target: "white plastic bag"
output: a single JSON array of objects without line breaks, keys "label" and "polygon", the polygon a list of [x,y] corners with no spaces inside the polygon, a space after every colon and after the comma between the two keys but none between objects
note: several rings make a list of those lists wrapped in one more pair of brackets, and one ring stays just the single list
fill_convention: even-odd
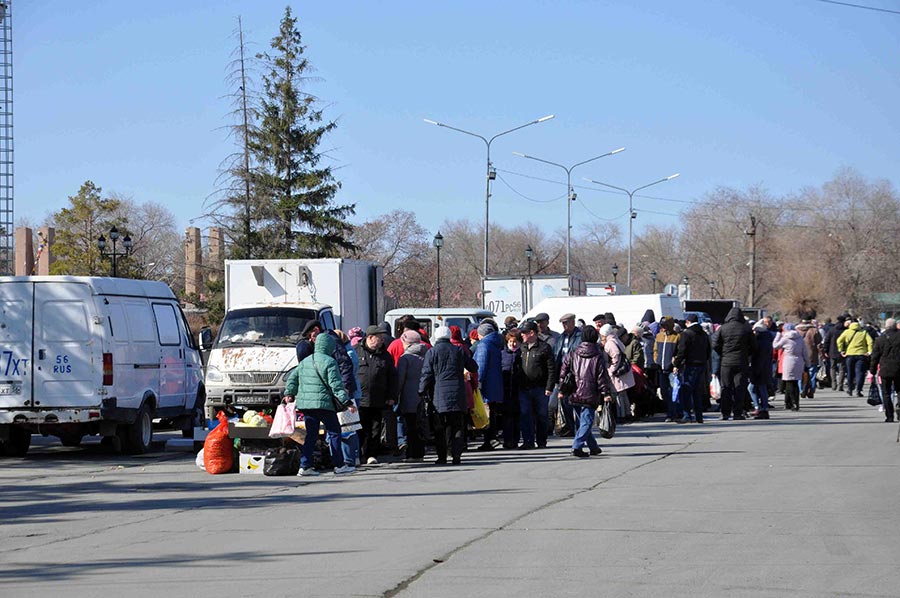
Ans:
[{"label": "white plastic bag", "polygon": [[204,449],[201,449],[198,453],[195,460],[195,464],[201,469],[205,471],[206,470],[204,460]]},{"label": "white plastic bag", "polygon": [[269,438],[278,438],[289,437],[294,433],[295,427],[295,404],[292,400],[291,402],[283,402],[278,406],[269,433]]},{"label": "white plastic bag", "polygon": [[710,393],[711,399],[718,401],[721,397],[721,384],[717,376],[713,374],[710,384]]}]

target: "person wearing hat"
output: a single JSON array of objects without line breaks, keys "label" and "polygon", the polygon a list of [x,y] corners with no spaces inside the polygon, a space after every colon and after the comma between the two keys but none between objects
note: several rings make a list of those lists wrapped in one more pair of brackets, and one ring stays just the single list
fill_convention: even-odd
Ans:
[{"label": "person wearing hat", "polygon": [[700,325],[696,314],[690,313],[685,318],[685,327],[679,335],[673,362],[673,373],[681,378],[681,386],[679,390],[679,397],[683,416],[679,423],[686,423],[690,421],[692,409],[698,423],[703,424],[703,388],[707,381],[706,371],[711,355],[711,345],[709,337]]},{"label": "person wearing hat", "polygon": [[406,461],[411,462],[420,461],[424,458],[425,450],[424,440],[420,435],[417,421],[420,399],[418,391],[425,355],[429,348],[422,343],[421,335],[416,331],[407,329],[400,337],[405,349],[398,362],[397,368],[399,395],[399,413],[403,420],[407,446],[406,453]]},{"label": "person wearing hat", "polygon": [[[358,346],[359,369],[358,374],[361,391],[359,412],[361,426],[361,442],[362,460],[369,465],[378,463],[377,457],[382,453],[381,436],[383,423],[389,425],[393,423],[393,438],[396,443],[396,415],[392,409],[398,397],[398,385],[397,374],[393,359],[386,351],[382,330],[376,325],[367,327],[365,340]],[[391,436],[389,428],[385,433],[390,444]]]},{"label": "person wearing hat", "polygon": [[503,394],[502,351],[504,344],[503,339],[491,322],[485,320],[478,327],[479,342],[476,347],[473,357],[478,367],[479,390],[489,413],[489,426],[484,435],[484,443],[476,449],[482,451],[494,451],[493,440],[502,433],[503,417]]},{"label": "person wearing hat", "polygon": [[594,316],[593,321],[595,327],[598,331],[607,323],[605,314],[598,314]]},{"label": "person wearing hat", "polygon": [[[597,342],[600,334],[592,327],[585,327],[581,334],[581,341],[578,346],[567,353],[562,363],[559,379],[564,379],[568,372],[573,372],[575,379],[575,389],[569,399],[577,415],[578,428],[573,441],[572,450],[575,457],[581,458],[602,454],[592,430],[595,411],[604,402],[611,402],[615,392],[608,374],[605,352],[601,350]],[[590,452],[584,452],[585,447]]]},{"label": "person wearing hat", "polygon": [[633,371],[625,353],[625,348],[617,333],[618,329],[608,322],[599,330],[600,340],[608,357],[608,373],[616,393],[617,418],[621,421],[628,421],[632,416],[631,405],[627,390],[635,386],[635,380]]},{"label": "person wearing hat", "polygon": [[660,393],[666,408],[666,422],[674,422],[682,417],[681,409],[677,399],[673,394],[672,378],[673,362],[679,338],[679,334],[675,330],[675,321],[671,316],[665,316],[660,323],[659,331],[655,338],[653,353],[653,359],[660,369],[660,374],[658,378]]},{"label": "person wearing hat", "polygon": [[507,316],[504,321],[504,332],[508,332],[518,327],[518,320],[513,316]]},{"label": "person wearing hat", "polygon": [[[556,371],[560,372],[563,361],[568,353],[578,347],[581,342],[582,334],[581,329],[575,326],[575,313],[566,313],[558,319],[564,330],[558,337],[554,346],[554,356]],[[559,421],[560,426],[558,432],[560,437],[574,437],[577,425],[573,408],[567,395],[560,397],[558,392],[551,393],[549,408],[551,419]],[[555,422],[551,422],[550,429],[551,431]]]},{"label": "person wearing hat", "polygon": [[[333,330],[325,330],[335,341],[332,356],[337,362],[343,383],[349,396],[354,396],[357,390],[357,382],[354,373],[354,365],[343,343]],[[297,360],[298,364],[314,352],[314,343],[318,335],[322,333],[323,327],[318,320],[310,320],[302,330],[301,339],[296,346]]]},{"label": "person wearing hat", "polygon": [[477,364],[460,348],[450,342],[451,330],[445,326],[441,326],[434,333],[435,344],[432,349],[426,352],[419,385],[419,395],[429,402],[430,406],[436,413],[434,434],[437,457],[435,464],[447,464],[448,448],[454,465],[460,464],[462,451],[465,447],[465,427],[468,404],[464,371],[477,373]]},{"label": "person wearing hat", "polygon": [[521,450],[527,450],[546,447],[548,431],[547,427],[549,398],[557,382],[555,363],[551,347],[544,341],[540,339],[538,325],[532,321],[527,321],[520,326],[523,343],[520,348],[517,367],[513,368],[518,377],[520,417],[520,426],[522,441]]},{"label": "person wearing hat", "polygon": [[538,329],[538,337],[553,349],[560,334],[549,328],[549,314],[541,312],[534,317],[534,321],[537,323]]}]

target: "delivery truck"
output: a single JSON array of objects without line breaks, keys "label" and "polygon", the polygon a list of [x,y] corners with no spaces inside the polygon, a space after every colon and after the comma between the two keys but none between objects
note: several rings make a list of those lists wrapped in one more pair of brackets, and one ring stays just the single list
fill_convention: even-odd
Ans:
[{"label": "delivery truck", "polygon": [[226,314],[215,339],[208,334],[201,335],[201,347],[210,349],[206,372],[206,417],[212,419],[220,408],[232,415],[246,411],[273,408],[281,399],[288,373],[296,364],[296,345],[305,326],[312,320],[318,321],[324,329],[348,329],[358,326],[363,328],[382,321],[384,312],[382,267],[369,261],[345,259],[282,259],[278,260],[225,260],[225,300]]},{"label": "delivery truck", "polygon": [[590,325],[595,315],[600,314],[611,313],[615,316],[617,323],[628,328],[640,323],[646,310],[653,310],[655,321],[659,322],[662,316],[681,317],[682,307],[679,298],[666,294],[645,294],[643,295],[621,295],[549,298],[539,303],[526,314],[525,318],[532,318],[539,313],[547,313],[550,318],[550,327],[560,332],[562,328],[558,321],[561,316],[568,313],[574,313],[577,319],[582,319]]},{"label": "delivery truck", "polygon": [[514,316],[518,321],[534,305],[545,299],[553,297],[584,296],[587,292],[583,277],[576,275],[534,275],[530,276],[506,277],[488,277],[483,279],[484,307],[495,314],[500,324],[509,316]]}]

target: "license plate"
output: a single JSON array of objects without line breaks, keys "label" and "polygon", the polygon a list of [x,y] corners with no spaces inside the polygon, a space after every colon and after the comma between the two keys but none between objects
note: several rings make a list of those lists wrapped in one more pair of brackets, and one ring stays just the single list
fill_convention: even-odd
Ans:
[{"label": "license plate", "polygon": [[235,402],[241,404],[263,404],[267,405],[271,402],[268,396],[236,396]]},{"label": "license plate", "polygon": [[22,390],[22,384],[11,383],[13,384],[0,384],[0,395],[16,395],[21,394]]}]

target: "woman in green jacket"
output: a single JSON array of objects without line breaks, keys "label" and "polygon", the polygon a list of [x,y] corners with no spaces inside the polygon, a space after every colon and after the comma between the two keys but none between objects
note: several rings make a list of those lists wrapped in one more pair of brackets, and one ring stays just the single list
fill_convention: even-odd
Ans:
[{"label": "woman in green jacket", "polygon": [[303,413],[306,432],[306,438],[302,448],[300,476],[314,476],[319,474],[312,468],[312,457],[319,430],[319,421],[324,424],[335,474],[353,473],[355,468],[344,465],[341,447],[341,429],[334,403],[335,400],[342,405],[348,405],[351,412],[356,409],[345,391],[336,360],[332,357],[335,347],[335,338],[328,334],[318,334],[316,338],[313,354],[305,358],[289,375],[286,384],[284,401],[295,401],[295,408]]}]

